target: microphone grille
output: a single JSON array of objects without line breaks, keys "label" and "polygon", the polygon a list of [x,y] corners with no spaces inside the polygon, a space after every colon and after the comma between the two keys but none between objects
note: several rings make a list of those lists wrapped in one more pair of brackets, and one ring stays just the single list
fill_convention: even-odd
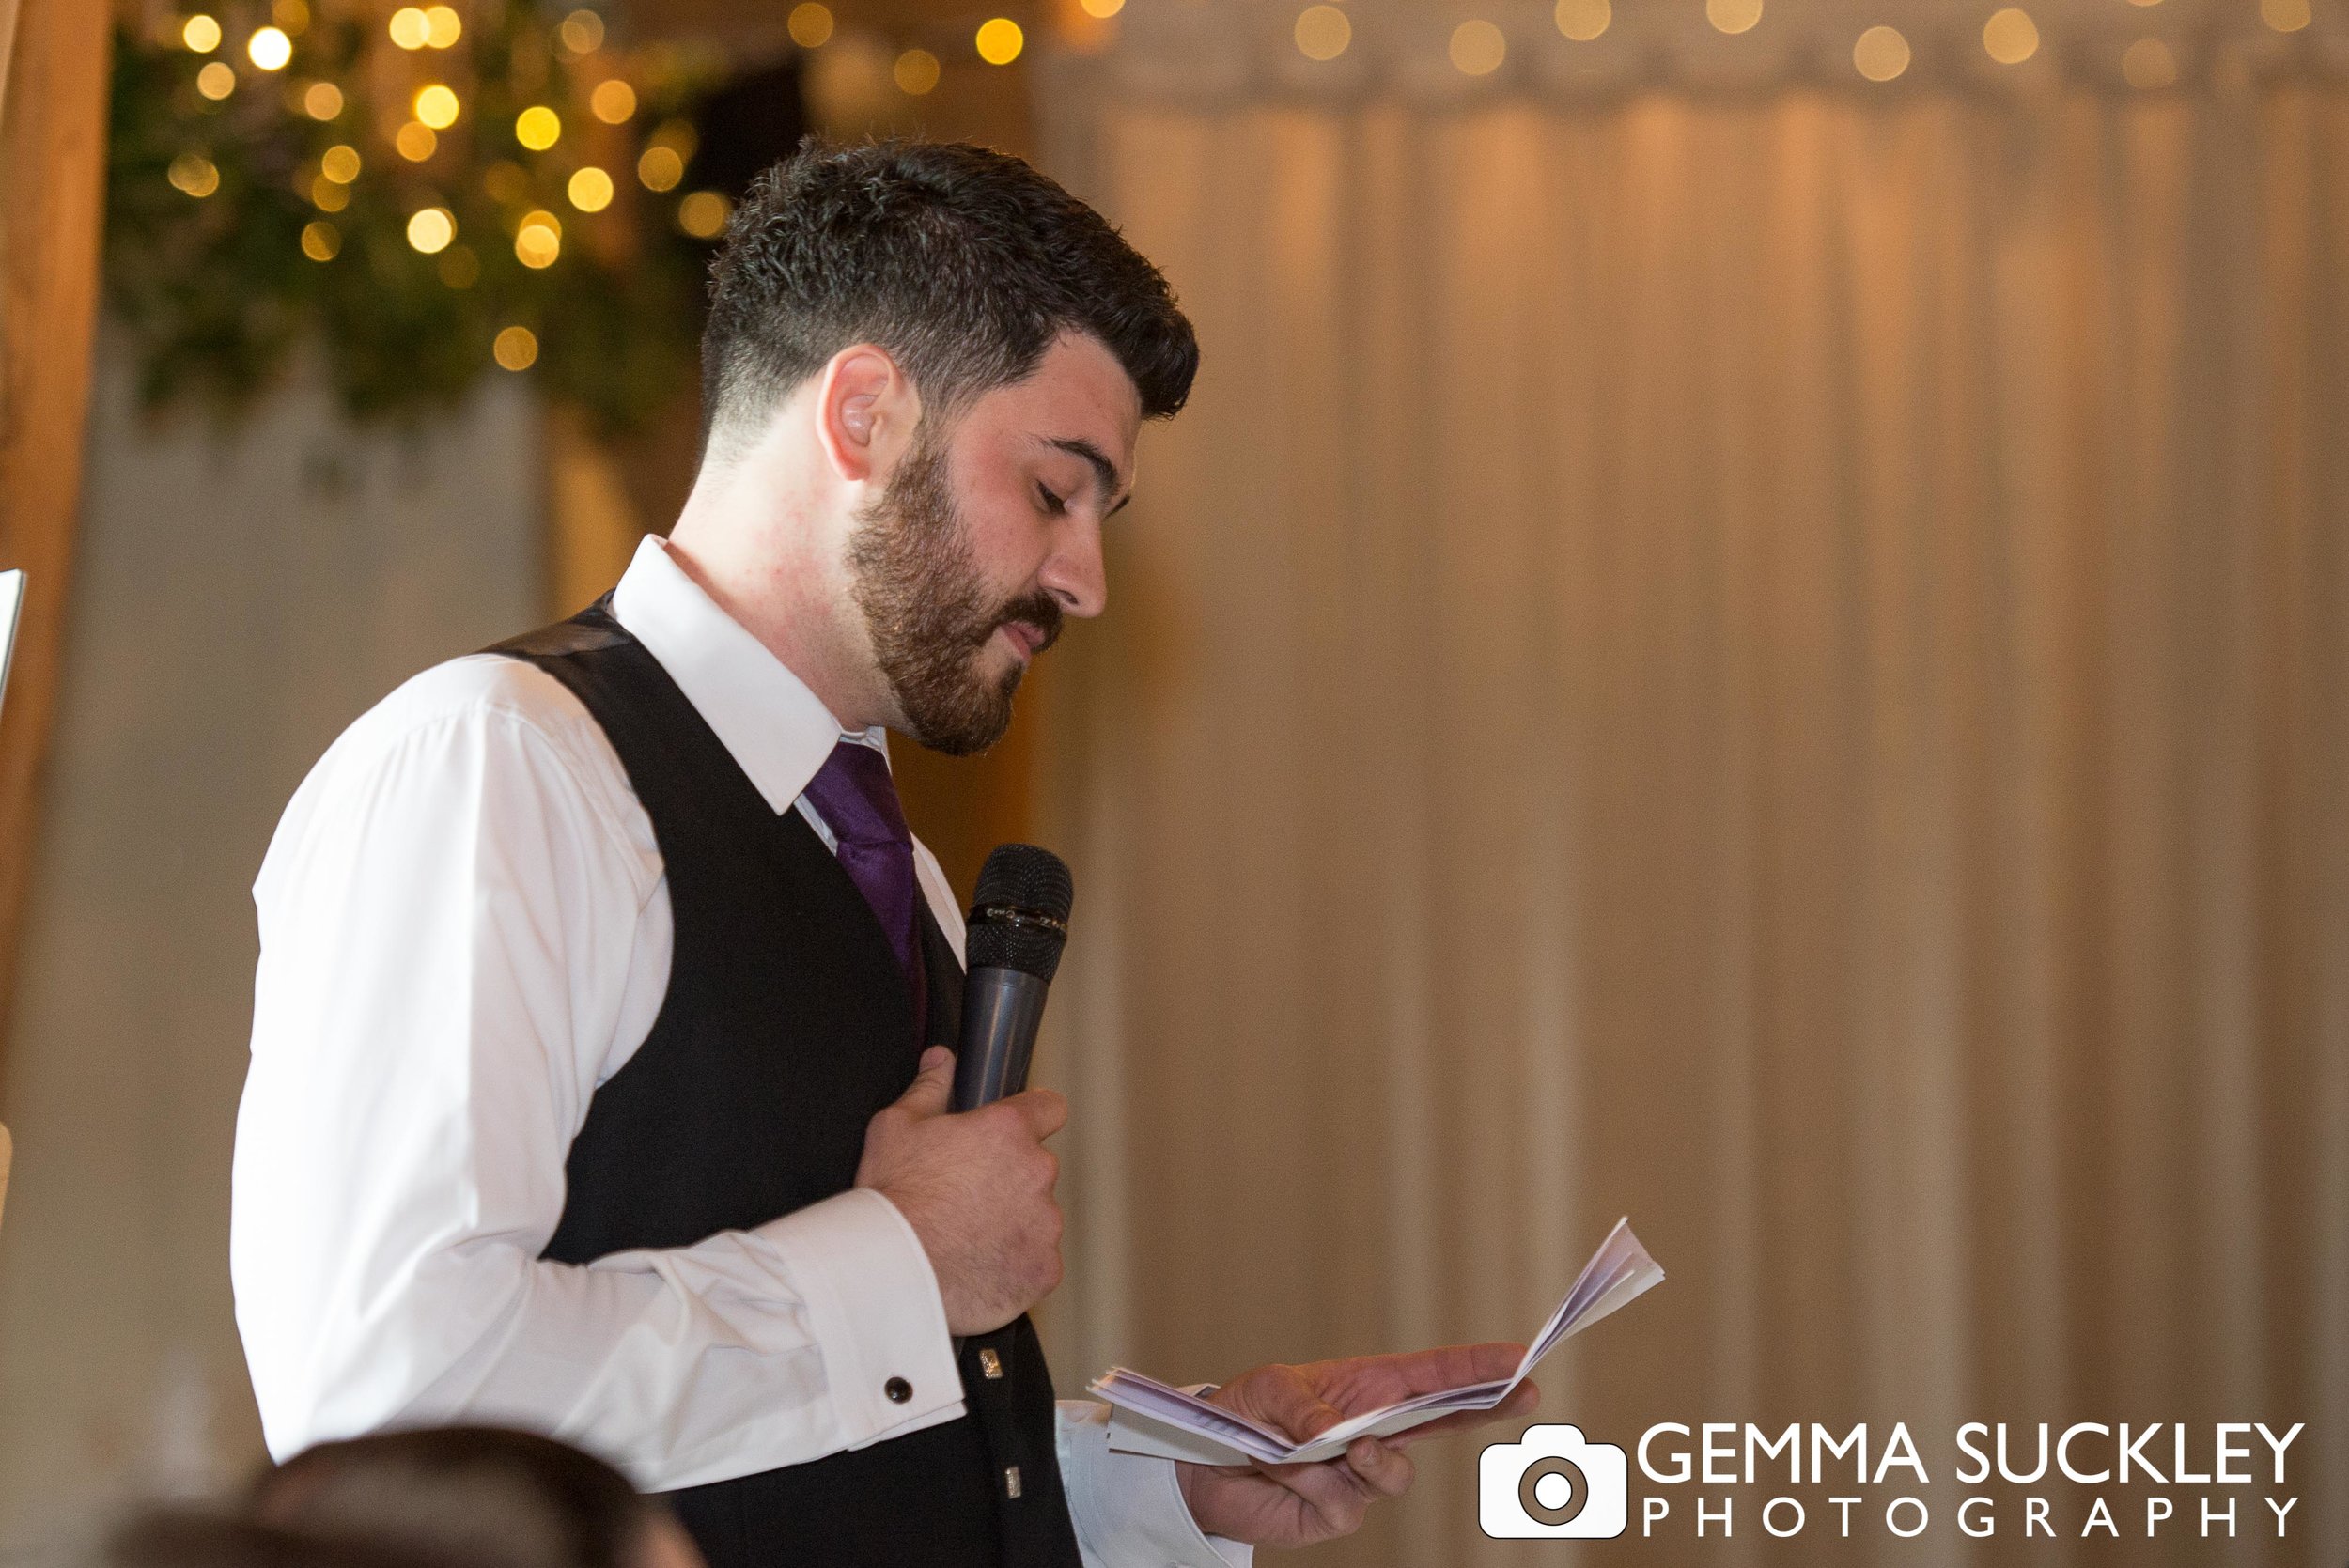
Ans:
[{"label": "microphone grille", "polygon": [[988,855],[978,878],[974,904],[980,907],[1003,906],[1029,910],[1066,924],[1073,905],[1073,879],[1066,862],[1050,850],[1025,844],[1006,844],[998,846]]},{"label": "microphone grille", "polygon": [[1066,862],[1050,851],[1030,845],[1005,844],[991,851],[981,872],[968,926],[965,961],[970,969],[991,967],[1013,969],[1050,981],[1055,972],[1066,939],[1067,920],[1073,906],[1073,879]]}]

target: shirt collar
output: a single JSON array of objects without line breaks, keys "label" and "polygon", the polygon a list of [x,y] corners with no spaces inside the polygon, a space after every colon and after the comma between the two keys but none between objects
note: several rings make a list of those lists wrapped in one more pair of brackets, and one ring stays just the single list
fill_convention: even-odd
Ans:
[{"label": "shirt collar", "polygon": [[778,815],[789,809],[843,738],[874,746],[887,755],[884,730],[846,731],[817,695],[753,634],[732,618],[672,559],[661,537],[645,536],[613,597],[614,617],[657,660]]}]

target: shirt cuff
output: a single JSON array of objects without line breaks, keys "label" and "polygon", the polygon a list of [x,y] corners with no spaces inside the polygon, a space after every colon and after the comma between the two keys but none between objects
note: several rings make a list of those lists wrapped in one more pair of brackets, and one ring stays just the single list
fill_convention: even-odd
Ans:
[{"label": "shirt cuff", "polygon": [[814,1342],[820,1350],[842,1447],[855,1450],[961,1414],[963,1390],[934,1272],[918,1236],[892,1202],[873,1188],[852,1188],[759,1226],[754,1234],[781,1252],[802,1289]]},{"label": "shirt cuff", "polygon": [[1056,1439],[1066,1493],[1085,1568],[1251,1568],[1253,1546],[1202,1532],[1182,1499],[1173,1460],[1112,1451],[1108,1444],[1109,1405],[1092,1402],[1063,1401],[1057,1406]]}]

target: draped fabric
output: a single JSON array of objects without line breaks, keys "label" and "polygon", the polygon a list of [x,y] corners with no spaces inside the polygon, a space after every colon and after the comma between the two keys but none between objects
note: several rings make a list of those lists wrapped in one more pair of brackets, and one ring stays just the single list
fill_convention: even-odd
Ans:
[{"label": "draped fabric", "polygon": [[[1942,1517],[1910,1543],[1861,1510],[1844,1545],[1815,1486],[1804,1537],[1695,1540],[1690,1485],[1655,1538],[1600,1549],[1609,1562],[2170,1560],[2337,1563],[2349,1549],[2349,96],[2319,85],[2241,84],[2132,100],[2071,86],[2004,103],[1937,91],[1880,101],[1814,90],[1472,109],[1047,100],[1061,171],[1167,271],[1201,330],[1205,365],[1191,410],[1144,437],[1136,504],[1111,527],[1112,611],[1056,660],[1042,809],[1078,874],[1077,921],[1039,1068],[1071,1091],[1069,1276],[1049,1323],[1069,1375],[1118,1360],[1180,1381],[1284,1360],[1529,1333],[1616,1216],[1627,1213],[1671,1279],[1545,1366],[1545,1415],[1626,1445],[1653,1421],[1908,1421],[1934,1472],[1923,1497]],[[2002,1487],[1997,1537],[1957,1534],[1948,1437],[1960,1421],[2309,1421],[2291,1460],[2299,1505],[2279,1545],[2250,1489],[2233,1548],[2178,1532],[2098,1552],[2074,1539],[2095,1487]],[[1377,1565],[1526,1561],[1475,1527],[1475,1438],[1421,1449],[1421,1487],[1318,1562]],[[2061,1540],[2019,1541],[2021,1493],[2052,1495]]]}]

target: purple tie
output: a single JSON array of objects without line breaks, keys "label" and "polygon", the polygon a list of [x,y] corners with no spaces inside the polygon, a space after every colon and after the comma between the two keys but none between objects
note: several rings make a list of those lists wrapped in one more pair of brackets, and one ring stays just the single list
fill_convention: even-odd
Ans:
[{"label": "purple tie", "polygon": [[886,760],[878,748],[843,739],[805,788],[805,794],[837,839],[837,858],[872,909],[887,936],[911,992],[916,1041],[922,1040],[926,1018],[926,985],[917,934],[916,886],[910,836]]}]

